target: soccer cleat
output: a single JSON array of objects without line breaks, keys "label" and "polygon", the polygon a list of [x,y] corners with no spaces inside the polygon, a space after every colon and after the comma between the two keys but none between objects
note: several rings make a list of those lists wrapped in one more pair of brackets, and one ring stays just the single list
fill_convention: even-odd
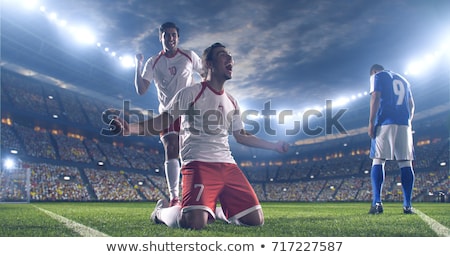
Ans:
[{"label": "soccer cleat", "polygon": [[369,211],[369,214],[382,214],[383,212],[383,207],[381,203],[378,203],[372,206],[371,207]]},{"label": "soccer cleat", "polygon": [[168,203],[165,199],[161,199],[157,201],[154,211],[151,214],[150,218],[153,222],[157,224],[161,224],[162,223],[157,217],[157,213],[163,208],[168,207]]},{"label": "soccer cleat", "polygon": [[410,206],[408,207],[403,207],[403,213],[406,214],[414,214],[413,208]]},{"label": "soccer cleat", "polygon": [[171,199],[169,205],[169,207],[176,206],[182,205],[181,204],[181,202],[179,198],[178,197],[174,197],[176,198]]}]

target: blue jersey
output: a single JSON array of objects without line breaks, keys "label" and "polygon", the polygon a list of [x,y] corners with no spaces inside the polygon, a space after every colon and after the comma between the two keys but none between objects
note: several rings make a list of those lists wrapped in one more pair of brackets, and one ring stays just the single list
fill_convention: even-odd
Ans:
[{"label": "blue jersey", "polygon": [[392,71],[384,70],[371,76],[370,81],[370,93],[373,93],[374,91],[381,92],[380,103],[375,122],[375,126],[392,124],[403,125],[410,125],[410,107],[411,91],[409,82],[402,76]]}]

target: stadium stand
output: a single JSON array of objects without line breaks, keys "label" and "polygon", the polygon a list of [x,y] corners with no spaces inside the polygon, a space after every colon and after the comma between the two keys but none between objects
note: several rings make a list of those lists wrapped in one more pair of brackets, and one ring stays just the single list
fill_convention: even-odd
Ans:
[{"label": "stadium stand", "polygon": [[[154,201],[167,196],[167,187],[163,172],[164,152],[158,137],[108,137],[100,135],[100,130],[106,126],[101,120],[100,115],[111,104],[47,84],[2,68],[1,86],[1,144],[2,158],[11,157],[20,159],[26,169],[30,170],[29,191],[23,177],[14,177],[3,166],[0,175],[0,201],[17,201],[29,197],[31,201]],[[249,179],[261,201],[371,201],[369,169],[372,161],[368,158],[368,139],[366,133],[358,133],[353,135],[305,144],[295,144],[286,156],[269,155],[262,150],[252,151],[232,145],[237,161]],[[413,192],[414,201],[450,201],[449,159],[449,135],[448,108],[420,118],[420,123],[415,124],[415,147],[417,158],[414,163],[416,174],[416,186]],[[399,172],[394,163],[388,162],[386,166],[387,173],[384,191],[387,201],[402,201]],[[365,121],[367,117],[360,116]]]}]

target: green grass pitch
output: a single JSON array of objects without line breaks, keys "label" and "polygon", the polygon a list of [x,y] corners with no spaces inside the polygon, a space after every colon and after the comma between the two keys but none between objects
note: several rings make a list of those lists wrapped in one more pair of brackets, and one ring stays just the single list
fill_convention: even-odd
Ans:
[{"label": "green grass pitch", "polygon": [[[380,215],[368,215],[370,203],[299,203],[263,202],[262,205],[266,223],[260,227],[248,227],[231,225],[218,221],[207,226],[204,230],[198,231],[170,228],[150,222],[149,217],[155,206],[155,202],[121,203],[89,202],[85,203],[76,203],[60,203],[0,204],[0,237],[80,237],[79,233],[59,220],[53,218],[42,210],[56,214],[69,220],[96,230],[112,237],[435,237],[439,236],[433,230],[418,214],[410,215],[403,215],[401,203],[384,203],[384,213]],[[414,203],[415,208],[447,229],[450,227],[450,203]]]}]

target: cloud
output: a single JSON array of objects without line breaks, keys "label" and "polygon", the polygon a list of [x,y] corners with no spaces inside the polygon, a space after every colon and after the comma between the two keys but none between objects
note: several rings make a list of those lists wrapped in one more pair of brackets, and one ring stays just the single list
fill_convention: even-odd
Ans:
[{"label": "cloud", "polygon": [[[51,7],[67,17],[69,21],[81,21],[91,24],[97,33],[98,38],[118,52],[125,52],[132,55],[141,51],[147,58],[161,50],[161,44],[158,39],[158,29],[160,24],[166,21],[174,21],[181,28],[180,47],[195,50],[200,56],[205,48],[215,42],[223,42],[231,51],[235,60],[233,79],[227,83],[228,89],[241,101],[251,101],[260,104],[268,99],[279,101],[292,98],[296,105],[314,101],[322,102],[341,93],[363,88],[367,81],[367,67],[375,61],[379,60],[392,67],[405,64],[403,58],[416,52],[418,47],[432,40],[440,27],[444,27],[449,18],[445,16],[449,1],[435,1],[429,2],[405,0],[395,1],[381,0],[374,3],[368,1],[296,0],[263,1],[259,0],[237,1],[174,0],[169,3],[165,0],[119,0],[66,0],[64,1],[51,1]],[[103,68],[105,64],[99,61],[96,65]],[[111,76],[117,75],[111,68]],[[421,19],[415,19],[420,15]]]},{"label": "cloud", "polygon": [[[361,24],[359,15],[351,13],[335,12],[341,7],[347,10],[348,6],[337,6],[326,1],[313,2],[289,1],[288,8],[280,8],[279,3],[275,4],[257,1],[247,1],[240,5],[233,5],[216,14],[209,22],[198,36],[183,44],[195,49],[201,49],[210,44],[217,41],[223,42],[231,49],[236,62],[233,81],[229,87],[239,99],[261,99],[287,97],[297,93],[302,87],[309,88],[318,84],[309,86],[310,81],[297,76],[297,81],[289,81],[284,72],[297,69],[321,59],[325,59],[330,48],[348,48],[355,44],[368,32],[364,32],[363,26],[355,26],[355,24]],[[356,12],[362,7],[360,6],[350,6]],[[336,5],[350,5],[346,3]]]}]

